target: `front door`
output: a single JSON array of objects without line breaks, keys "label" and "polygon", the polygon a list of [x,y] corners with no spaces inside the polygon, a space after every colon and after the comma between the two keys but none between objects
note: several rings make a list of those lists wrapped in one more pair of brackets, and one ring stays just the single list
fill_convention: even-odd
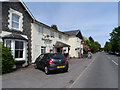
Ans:
[{"label": "front door", "polygon": [[56,52],[58,53],[62,53],[62,48],[56,48]]}]

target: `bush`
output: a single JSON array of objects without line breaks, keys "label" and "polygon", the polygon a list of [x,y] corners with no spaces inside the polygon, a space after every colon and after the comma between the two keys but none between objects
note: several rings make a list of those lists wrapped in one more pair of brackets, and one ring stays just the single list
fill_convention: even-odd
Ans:
[{"label": "bush", "polygon": [[11,72],[13,67],[15,63],[15,60],[14,60],[12,55],[11,52],[10,48],[6,47],[3,46],[2,49],[2,74],[8,73]]},{"label": "bush", "polygon": [[0,41],[0,76],[2,73],[2,43]]}]

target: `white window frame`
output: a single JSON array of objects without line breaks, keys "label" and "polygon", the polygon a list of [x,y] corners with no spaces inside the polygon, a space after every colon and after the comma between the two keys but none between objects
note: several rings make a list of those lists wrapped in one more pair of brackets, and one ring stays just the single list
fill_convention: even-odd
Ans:
[{"label": "white window frame", "polygon": [[[46,52],[46,47],[45,46],[41,46],[41,54],[47,53]],[[42,51],[43,49],[43,53]]]},{"label": "white window frame", "polygon": [[[5,39],[4,42],[4,46],[6,46],[6,42],[7,40],[11,40],[11,48],[12,54],[15,59],[15,60],[19,61],[22,60],[26,60],[27,51],[26,53],[27,49],[26,41],[22,40],[14,39]],[[23,58],[15,58],[15,41],[22,41],[23,43]]]},{"label": "white window frame", "polygon": [[38,26],[38,32],[39,34],[43,34],[43,27],[42,26]]},{"label": "white window frame", "polygon": [[[22,29],[23,25],[23,14],[11,8],[10,7],[8,18],[9,16],[8,23],[9,23],[8,28],[11,29],[18,30],[19,31],[23,31],[23,27]],[[12,18],[13,14],[20,16],[19,17],[19,28],[12,27]]]},{"label": "white window frame", "polygon": [[62,34],[58,34],[59,39],[62,39]]},{"label": "white window frame", "polygon": [[[15,42],[22,42],[23,46],[23,49],[15,49],[15,51],[18,50],[18,51],[22,50],[24,52],[24,42],[22,41],[15,40]],[[23,53],[22,57],[23,59],[24,55]],[[15,56],[15,58],[16,58],[16,57]],[[18,57],[18,59],[19,59],[19,58]]]},{"label": "white window frame", "polygon": [[5,47],[9,47],[7,45],[7,41],[10,41],[10,45],[9,48],[11,48],[11,40],[7,40],[9,39],[5,40]]},{"label": "white window frame", "polygon": [[52,29],[50,32],[50,36],[54,38],[54,31]]},{"label": "white window frame", "polygon": [[[20,16],[16,14],[12,14],[12,28],[17,29],[19,29],[20,25],[20,21],[19,23],[20,19]],[[18,17],[18,22],[14,20],[13,19],[13,15],[19,16]],[[18,24],[18,28],[14,27],[13,28],[13,23],[14,23]]]}]

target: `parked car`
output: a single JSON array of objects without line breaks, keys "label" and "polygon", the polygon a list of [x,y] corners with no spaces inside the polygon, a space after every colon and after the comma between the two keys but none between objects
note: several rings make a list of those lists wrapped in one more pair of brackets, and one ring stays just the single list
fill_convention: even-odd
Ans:
[{"label": "parked car", "polygon": [[116,53],[112,51],[108,51],[109,54],[114,54]]},{"label": "parked car", "polygon": [[120,56],[120,52],[115,52],[115,55]]},{"label": "parked car", "polygon": [[49,75],[50,71],[57,70],[62,70],[66,72],[68,71],[69,65],[68,60],[63,54],[53,53],[44,53],[46,54],[42,54],[36,59],[34,67],[36,68],[40,68],[44,70],[47,75],[48,73]]}]

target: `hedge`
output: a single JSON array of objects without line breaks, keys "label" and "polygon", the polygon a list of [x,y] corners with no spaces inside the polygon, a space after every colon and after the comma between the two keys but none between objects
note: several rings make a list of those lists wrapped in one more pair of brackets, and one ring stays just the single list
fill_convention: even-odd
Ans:
[{"label": "hedge", "polygon": [[15,64],[15,60],[13,58],[10,48],[2,46],[2,74],[8,73],[12,71],[12,69]]}]

